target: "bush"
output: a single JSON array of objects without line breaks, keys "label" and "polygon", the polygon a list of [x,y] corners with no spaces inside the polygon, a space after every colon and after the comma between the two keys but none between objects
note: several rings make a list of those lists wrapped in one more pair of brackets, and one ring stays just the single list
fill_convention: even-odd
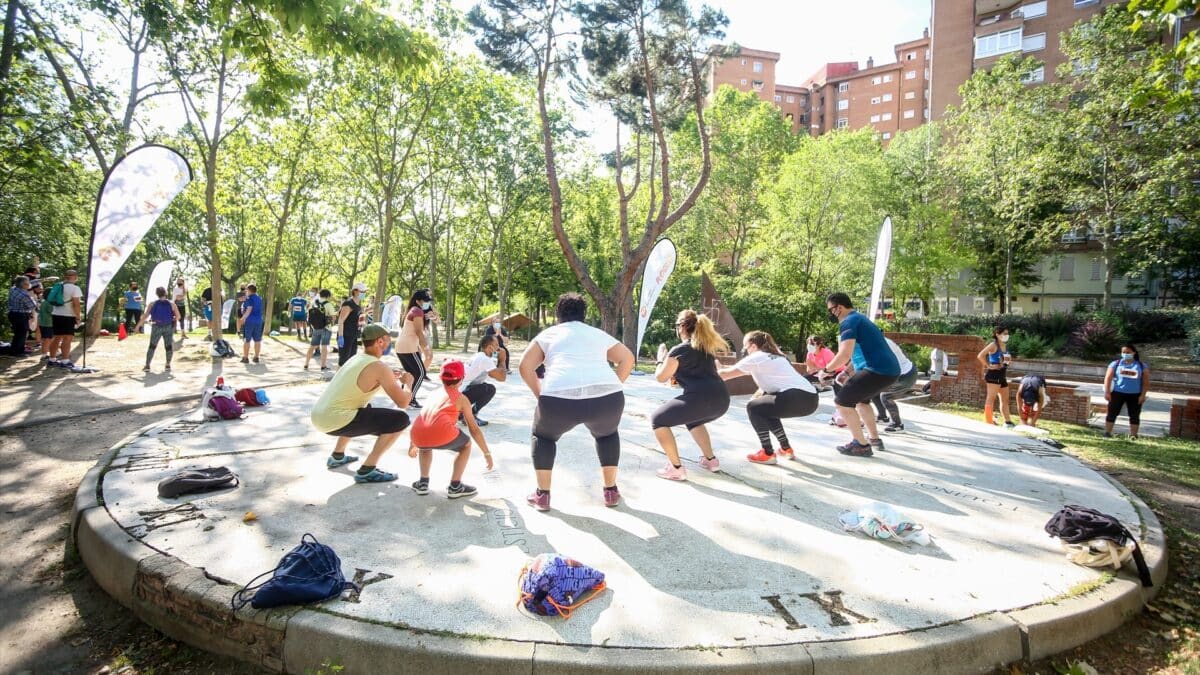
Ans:
[{"label": "bush", "polygon": [[1068,344],[1068,353],[1089,360],[1109,360],[1119,351],[1124,340],[1120,333],[1111,325],[1095,320],[1089,320],[1072,334]]},{"label": "bush", "polygon": [[907,344],[899,344],[901,350],[905,355],[916,367],[918,371],[927,371],[930,365],[932,348],[923,345]]},{"label": "bush", "polygon": [[1190,343],[1189,358],[1193,363],[1200,364],[1200,328],[1197,328],[1190,333],[1189,338]]},{"label": "bush", "polygon": [[1042,358],[1051,352],[1050,342],[1040,336],[1021,332],[1011,333],[1008,349],[1013,355],[1021,358],[1032,359]]}]

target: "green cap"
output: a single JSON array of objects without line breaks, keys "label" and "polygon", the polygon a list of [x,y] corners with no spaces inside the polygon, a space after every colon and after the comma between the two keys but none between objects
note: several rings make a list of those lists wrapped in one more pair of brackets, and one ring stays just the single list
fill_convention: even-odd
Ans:
[{"label": "green cap", "polygon": [[365,326],[362,332],[362,340],[364,345],[368,342],[389,335],[389,330],[382,325],[377,323],[373,323]]}]

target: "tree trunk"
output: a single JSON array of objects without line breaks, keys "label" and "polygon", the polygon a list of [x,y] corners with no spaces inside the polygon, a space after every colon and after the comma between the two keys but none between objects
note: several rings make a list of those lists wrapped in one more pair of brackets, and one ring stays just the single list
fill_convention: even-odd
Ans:
[{"label": "tree trunk", "polygon": [[1105,310],[1110,308],[1112,292],[1113,277],[1112,260],[1109,254],[1111,242],[1109,235],[1101,238],[1102,245],[1101,256],[1104,278],[1103,291],[1101,305],[1100,309]]},{"label": "tree trunk", "polygon": [[205,202],[207,237],[210,253],[212,302],[212,320],[209,327],[214,341],[220,339],[225,327],[222,317],[221,261],[218,247],[219,239],[217,227],[215,199],[216,183],[216,147],[214,144],[205,160]]},{"label": "tree trunk", "polygon": [[7,96],[7,85],[15,48],[15,41],[16,19],[19,5],[18,0],[8,0],[4,24],[3,43],[0,49],[0,116],[2,116],[8,103]]},{"label": "tree trunk", "polygon": [[389,189],[384,192],[384,218],[380,256],[380,264],[375,291],[376,302],[372,310],[372,319],[377,322],[381,320],[382,307],[387,296],[387,278],[391,239],[395,217],[393,202],[393,191]]},{"label": "tree trunk", "polygon": [[622,341],[634,354],[636,359],[638,354],[640,345],[636,344],[638,323],[638,314],[634,307],[633,296],[632,292],[627,294],[624,299],[622,313]]},{"label": "tree trunk", "polygon": [[265,300],[263,323],[263,333],[269,335],[271,330],[274,316],[274,307],[278,277],[278,272],[282,249],[283,237],[290,214],[290,204],[285,202],[282,213],[277,224],[274,249],[269,274]]}]

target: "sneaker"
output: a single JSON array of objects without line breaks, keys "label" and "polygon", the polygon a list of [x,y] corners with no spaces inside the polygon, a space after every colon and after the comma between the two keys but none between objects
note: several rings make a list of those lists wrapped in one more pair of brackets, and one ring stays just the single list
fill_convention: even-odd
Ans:
[{"label": "sneaker", "polygon": [[1017,425],[1010,420],[1005,422],[1004,425],[1006,429],[1014,429]]},{"label": "sneaker", "polygon": [[891,422],[890,418],[886,416],[876,416],[876,423],[890,424]]},{"label": "sneaker", "polygon": [[453,485],[447,487],[447,497],[450,499],[454,499],[473,495],[477,493],[477,489],[473,486],[460,482],[459,486],[456,489]]},{"label": "sneaker", "polygon": [[257,357],[253,357],[253,363],[259,363],[260,361],[259,357],[255,356]]},{"label": "sneaker", "polygon": [[322,366],[321,369],[323,371],[328,371],[332,369],[328,366]]},{"label": "sneaker", "polygon": [[687,472],[682,466],[678,468],[668,463],[666,466],[656,471],[656,475],[660,478],[676,481],[685,481],[687,478]]},{"label": "sneaker", "polygon": [[760,464],[768,464],[772,465],[777,464],[777,460],[774,454],[768,454],[762,448],[757,452],[746,456],[749,462]]},{"label": "sneaker", "polygon": [[416,400],[412,400],[408,406],[408,408],[412,409],[416,409],[418,410],[422,408],[422,407]]},{"label": "sneaker", "polygon": [[309,370],[309,366],[306,362],[303,367],[304,370]]},{"label": "sneaker", "polygon": [[795,458],[794,451],[790,448],[780,448],[776,453],[777,456],[781,458],[790,460],[795,461],[796,457]]},{"label": "sneaker", "polygon": [[143,367],[142,371],[145,372],[150,372],[151,369],[149,365],[147,365]]},{"label": "sneaker", "polygon": [[164,367],[164,372],[169,372],[171,371],[171,367],[170,364],[166,364]]},{"label": "sneaker", "polygon": [[898,432],[904,430],[904,425],[901,423],[893,423],[884,428],[884,431],[889,432]]},{"label": "sneaker", "polygon": [[1109,432],[1105,431],[1102,435],[1103,438],[1113,438],[1113,435]]},{"label": "sneaker", "polygon": [[331,456],[327,458],[327,468],[334,468],[348,464],[357,461],[359,457],[344,454],[342,458],[336,458],[331,455]]},{"label": "sneaker", "polygon": [[699,461],[699,465],[703,468],[711,472],[716,472],[720,470],[720,462],[718,458],[714,456],[712,459],[702,457]]},{"label": "sneaker", "polygon": [[845,455],[863,457],[869,457],[874,454],[870,445],[861,445],[854,439],[850,443],[836,447],[838,452]]},{"label": "sneaker", "polygon": [[479,427],[484,427],[489,425],[489,422],[486,420],[477,416],[475,418],[476,422]]},{"label": "sneaker", "polygon": [[550,510],[550,496],[549,492],[543,493],[539,493],[536,491],[527,496],[527,503],[539,511],[546,511]]},{"label": "sneaker", "polygon": [[239,361],[244,364],[248,364],[249,363],[249,359],[244,357]]},{"label": "sneaker", "polygon": [[603,490],[603,498],[606,507],[614,507],[618,505],[622,499],[617,486],[615,485],[611,487],[605,487]]},{"label": "sneaker", "polygon": [[884,444],[881,438],[876,438],[872,439],[869,439],[869,444],[872,449],[882,451],[885,449]]},{"label": "sneaker", "polygon": [[356,473],[354,477],[355,482],[360,483],[385,482],[394,481],[399,477],[396,474],[388,472],[376,468],[366,474],[362,474]]},{"label": "sneaker", "polygon": [[73,370],[76,367],[73,361],[67,360],[61,360],[57,363],[59,367],[69,370]]},{"label": "sneaker", "polygon": [[413,491],[419,495],[425,495],[429,493],[429,484],[427,480],[419,480],[412,483],[410,487]]}]

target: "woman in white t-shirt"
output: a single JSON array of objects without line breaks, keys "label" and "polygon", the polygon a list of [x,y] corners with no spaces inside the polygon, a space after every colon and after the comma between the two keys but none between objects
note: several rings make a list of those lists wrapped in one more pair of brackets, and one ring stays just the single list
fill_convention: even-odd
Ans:
[{"label": "woman in white t-shirt", "polygon": [[[585,324],[587,305],[583,297],[575,293],[560,295],[556,307],[557,324],[539,333],[526,350],[520,364],[519,373],[537,399],[533,424],[532,454],[538,489],[527,497],[528,504],[539,510],[549,510],[551,481],[558,440],[566,433],[580,424],[585,425],[593,436],[603,475],[605,506],[614,507],[621,501],[616,483],[620,451],[618,428],[624,407],[623,383],[632,371],[635,359],[630,350],[608,334]],[[535,371],[545,363],[545,379],[539,379]],[[618,364],[615,373],[610,363]]]},{"label": "woman in white t-shirt", "polygon": [[749,419],[759,438],[761,450],[746,457],[750,462],[762,464],[777,464],[776,455],[772,447],[771,434],[775,435],[780,445],[779,454],[788,459],[795,458],[782,424],[782,418],[804,417],[811,414],[817,409],[818,395],[813,385],[795,370],[788,358],[784,356],[770,335],[762,331],[753,331],[745,335],[743,345],[747,355],[733,366],[717,369],[720,376],[726,380],[749,374],[762,393],[747,404]]}]

